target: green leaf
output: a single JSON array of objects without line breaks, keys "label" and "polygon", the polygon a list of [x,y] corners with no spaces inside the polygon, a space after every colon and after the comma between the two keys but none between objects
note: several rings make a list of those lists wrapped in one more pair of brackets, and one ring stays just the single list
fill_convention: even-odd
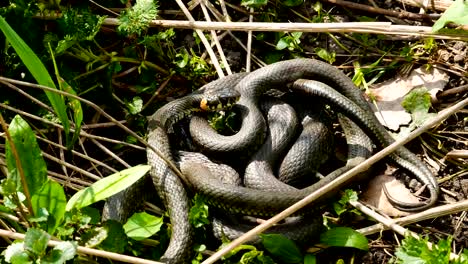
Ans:
[{"label": "green leaf", "polygon": [[139,96],[135,96],[134,98],[133,96],[132,102],[126,104],[129,110],[130,114],[135,115],[141,112],[143,105],[143,101]]},{"label": "green leaf", "polygon": [[428,113],[431,106],[431,97],[428,90],[424,87],[414,89],[409,93],[405,97],[401,104],[405,109],[407,111],[411,113],[412,118],[413,122],[411,128],[419,127],[423,124],[429,119],[436,115],[435,113]]},{"label": "green leaf", "polygon": [[[36,55],[8,24],[2,16],[0,16],[0,28],[9,42],[37,82],[41,85],[53,88],[57,88],[56,87],[49,73],[43,64]],[[59,118],[62,124],[67,137],[70,130],[70,124],[67,116],[66,107],[64,99],[61,95],[48,91],[45,92],[56,114]]]},{"label": "green leaf", "polygon": [[[13,170],[7,169],[9,170],[7,178],[1,182],[1,194],[5,196],[7,198],[11,195],[15,193],[17,193],[17,177],[19,177],[19,175],[17,175],[17,169],[15,168],[11,169]],[[8,145],[7,143],[7,147],[8,149]]]},{"label": "green leaf", "polygon": [[302,0],[286,0],[282,1],[282,4],[289,7],[293,7],[301,5],[304,1]]},{"label": "green leaf", "polygon": [[107,237],[98,246],[98,248],[108,251],[119,253],[124,253],[125,249],[128,244],[128,240],[124,230],[121,223],[116,221],[110,220],[105,222],[103,226],[107,231]]},{"label": "green leaf", "polygon": [[346,189],[341,197],[339,201],[333,203],[333,207],[335,212],[338,216],[346,212],[350,211],[359,214],[359,212],[358,211],[354,211],[349,204],[350,201],[356,201],[358,200],[358,196],[356,191],[350,189]]},{"label": "green leaf", "polygon": [[365,86],[366,82],[364,74],[361,67],[360,68],[359,62],[355,61],[354,63],[353,61],[354,71],[355,72],[352,78],[353,83],[358,87]]},{"label": "green leaf", "polygon": [[157,18],[158,8],[157,1],[151,0],[137,0],[132,8],[126,10],[119,18],[119,23],[118,30],[129,35],[133,34],[140,35],[144,31],[148,29],[151,21]]},{"label": "green leaf", "polygon": [[277,50],[282,50],[288,47],[289,47],[290,41],[287,37],[284,37],[280,39],[277,44],[276,47]]},{"label": "green leaf", "polygon": [[[74,143],[78,138],[80,131],[83,118],[83,113],[80,101],[76,99],[72,98],[68,98],[69,102],[69,106],[73,113],[74,120],[75,126],[75,131],[72,140],[67,141],[67,149],[71,149]],[[55,73],[60,90],[67,92],[73,95],[77,95],[73,88],[60,76],[58,69],[52,49],[50,43],[48,43],[49,51],[51,55],[54,67]]]},{"label": "green leaf", "polygon": [[[256,247],[252,245],[242,245],[238,246],[225,255],[222,259],[226,259],[235,255],[241,251],[245,250],[252,251],[257,251]],[[221,245],[221,248],[225,246],[225,245],[229,243],[230,242],[226,242]]]},{"label": "green leaf", "polygon": [[401,263],[410,264],[427,264],[427,262],[419,257],[417,257],[411,256],[403,252],[396,252],[395,255],[403,262]]},{"label": "green leaf", "polygon": [[298,45],[300,42],[300,40],[299,42],[301,35],[302,37],[303,32],[292,32],[291,35]]},{"label": "green leaf", "polygon": [[429,249],[428,244],[428,238],[415,238],[410,235],[406,235],[405,239],[403,240],[401,245],[394,254],[402,261],[397,263],[428,263],[441,264],[450,263],[451,246],[452,238],[442,239],[436,244],[438,245],[433,245],[432,249]]},{"label": "green leaf", "polygon": [[336,54],[333,52],[329,53],[326,49],[320,48],[316,48],[315,51],[320,58],[326,61],[331,64],[333,64],[334,61],[335,63],[336,57],[335,59]]},{"label": "green leaf", "polygon": [[186,49],[182,49],[181,52],[176,54],[176,58],[175,62],[176,64],[179,68],[183,68],[186,67],[189,61],[189,55],[187,50]]},{"label": "green leaf", "polygon": [[[8,130],[10,133],[11,137],[19,156],[20,163],[24,173],[27,187],[31,196],[37,193],[41,188],[47,179],[47,171],[46,164],[42,157],[40,149],[36,141],[34,133],[28,124],[18,114],[13,119]],[[15,159],[11,151],[10,145],[6,143],[6,152],[7,166],[10,173],[10,177],[16,182],[17,190],[22,191],[23,189],[19,173],[11,173],[18,170]]]},{"label": "green leaf", "polygon": [[284,235],[278,234],[261,234],[262,242],[263,246],[273,255],[277,258],[281,260],[281,263],[302,263],[303,257],[299,249],[294,242],[288,239]]},{"label": "green leaf", "polygon": [[407,94],[402,102],[402,106],[406,109],[405,110],[411,113],[420,112],[428,112],[430,107],[431,107],[431,98],[427,88],[423,87],[419,88],[417,88],[412,90],[411,92]]},{"label": "green leaf", "polygon": [[292,33],[288,33],[279,39],[278,44],[277,42],[276,49],[278,50],[282,50],[286,48],[288,48],[288,50],[293,51],[296,49],[301,50],[301,48],[299,44],[301,43],[300,38],[302,36],[302,32],[294,32]]},{"label": "green leaf", "polygon": [[331,246],[342,247],[351,247],[367,251],[368,249],[368,241],[366,237],[360,233],[350,228],[346,227],[337,227],[329,230],[324,233],[320,235],[320,243]]},{"label": "green leaf", "polygon": [[93,248],[97,246],[101,243],[108,237],[109,233],[107,228],[98,226],[88,229],[81,237],[81,243],[87,247]]},{"label": "green leaf", "polygon": [[451,22],[456,24],[463,25],[467,25],[468,23],[468,1],[462,0],[455,0],[450,6],[434,24],[432,28],[432,32],[436,32],[443,28],[445,25]]},{"label": "green leaf", "polygon": [[[227,260],[226,264],[227,263],[251,264],[272,264],[276,263],[268,256],[265,256],[263,251],[261,251],[257,250],[255,246],[249,245],[240,245],[231,251],[222,258],[223,260]],[[242,255],[240,260],[238,261],[232,260],[231,262],[230,258],[237,259],[237,254],[240,252],[244,252]],[[225,244],[224,243],[221,247],[225,246]]]},{"label": "green leaf", "polygon": [[69,260],[73,259],[76,254],[78,244],[74,241],[72,242],[68,241],[64,241],[57,244],[45,257],[41,258],[41,264],[61,264],[66,263],[67,260]]},{"label": "green leaf", "polygon": [[66,206],[66,211],[70,211],[73,207],[78,209],[89,205],[107,198],[123,190],[137,181],[145,175],[149,170],[152,166],[144,165],[139,165],[113,174],[96,182],[92,185],[86,188],[81,190],[71,197]]},{"label": "green leaf", "polygon": [[56,228],[61,222],[65,213],[65,207],[67,202],[65,194],[62,186],[56,182],[51,180],[48,180],[39,191],[38,193],[32,196],[32,206],[35,213],[37,214],[40,208],[44,208],[50,213],[47,223],[47,232],[53,235]]},{"label": "green leaf", "polygon": [[194,198],[193,199],[193,205],[190,210],[189,216],[189,220],[190,222],[195,228],[199,228],[210,223],[209,218],[208,220],[209,214],[209,209],[204,200],[202,196],[196,194]]},{"label": "green leaf", "polygon": [[11,244],[1,253],[4,257],[6,262],[11,263],[31,263],[33,262],[29,260],[29,258],[28,254],[24,251],[24,242],[15,242]]},{"label": "green leaf", "polygon": [[255,7],[257,8],[260,7],[267,5],[268,1],[269,0],[242,0],[241,3],[242,6]]},{"label": "green leaf", "polygon": [[143,213],[136,213],[132,215],[124,225],[123,227],[127,236],[135,240],[141,240],[149,237],[159,232],[162,225],[163,221],[162,217],[156,217],[146,213],[142,212]]},{"label": "green leaf", "polygon": [[306,254],[304,258],[304,264],[316,264],[317,262],[316,256],[311,254]]},{"label": "green leaf", "polygon": [[30,217],[27,219],[31,222],[37,223],[41,224],[42,222],[46,222],[49,218],[50,215],[46,208],[40,208],[38,209],[37,209],[34,217]]},{"label": "green leaf", "polygon": [[29,228],[26,233],[25,236],[24,245],[24,249],[30,254],[31,254],[37,258],[44,254],[47,248],[47,244],[50,238],[50,235],[44,231],[40,229],[33,228]]},{"label": "green leaf", "polygon": [[89,221],[87,221],[89,224],[96,225],[100,222],[101,218],[100,212],[98,209],[91,207],[85,207],[80,209],[81,213],[84,216],[89,217]]},{"label": "green leaf", "polygon": [[128,243],[127,237],[121,223],[113,220],[109,220],[105,222],[104,221],[103,226],[96,227],[90,228],[92,229],[87,228],[87,231],[81,236],[81,240],[84,245],[88,247],[97,248],[118,253],[123,253]]}]

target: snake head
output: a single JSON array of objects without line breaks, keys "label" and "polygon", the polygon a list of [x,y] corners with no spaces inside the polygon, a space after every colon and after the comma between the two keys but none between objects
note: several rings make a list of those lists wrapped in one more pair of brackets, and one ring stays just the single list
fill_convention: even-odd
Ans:
[{"label": "snake head", "polygon": [[205,111],[217,111],[224,110],[231,107],[239,100],[240,96],[240,95],[237,91],[233,90],[226,90],[228,91],[219,92],[215,93],[217,94],[205,93],[203,98],[200,102],[200,109],[204,110]]}]

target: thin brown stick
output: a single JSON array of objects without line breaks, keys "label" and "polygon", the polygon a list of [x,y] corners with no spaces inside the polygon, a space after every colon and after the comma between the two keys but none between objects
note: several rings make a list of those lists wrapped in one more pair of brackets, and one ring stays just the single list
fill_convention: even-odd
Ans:
[{"label": "thin brown stick", "polygon": [[347,181],[355,175],[368,169],[369,167],[393,152],[398,148],[412,140],[447,118],[452,114],[468,105],[468,97],[460,102],[445,110],[438,113],[437,116],[431,119],[422,126],[409,134],[405,137],[396,141],[374,155],[362,163],[342,175],[321,188],[317,190],[280,213],[254,228],[229,244],[204,261],[202,264],[208,264],[213,263],[232,250],[272,226],[305,206],[320,197],[333,190],[337,186]]},{"label": "thin brown stick", "polygon": [[[379,214],[367,207],[361,203],[356,201],[350,201],[349,203],[358,209],[365,214],[373,218],[387,227],[391,229],[397,233],[403,236],[407,235],[408,234],[413,237],[418,239],[419,237],[417,233],[413,232],[408,229],[405,228],[400,225],[396,224],[393,220],[383,216]],[[450,253],[450,260],[454,260],[459,258],[459,256],[453,253]],[[430,242],[426,242],[429,249],[432,249],[434,245]]]},{"label": "thin brown stick", "polygon": [[[225,75],[218,61],[216,56],[204,34],[202,30],[196,29],[194,29],[197,34],[202,42],[204,44],[205,48],[210,56],[212,62],[216,70],[218,75],[220,78],[225,76]],[[176,0],[177,3],[191,23],[195,23],[195,21],[193,17],[185,6],[183,2],[180,0]],[[209,23],[214,23],[212,22],[206,22]]]},{"label": "thin brown stick", "polygon": [[424,3],[427,0],[396,0],[404,4],[409,5],[414,7],[418,7],[426,9],[436,10],[440,11],[444,11],[455,1],[451,0],[430,0],[431,4],[430,4],[426,7]]},{"label": "thin brown stick", "polygon": [[[115,126],[115,124],[111,122],[105,122],[101,123],[97,123],[84,125],[81,126],[82,129],[87,129],[104,128],[108,128],[114,126]],[[127,123],[127,121],[125,120],[118,121],[123,124]]]},{"label": "thin brown stick", "polygon": [[423,20],[428,20],[430,21],[436,17],[432,15],[422,14],[418,14],[405,11],[396,11],[384,9],[383,8],[373,7],[357,3],[341,0],[324,0],[327,2],[345,7],[352,9],[359,10],[366,12],[379,14],[387,16],[395,17],[400,19]]},{"label": "thin brown stick", "polygon": [[[59,144],[63,146],[63,139],[62,134],[59,128],[54,130],[56,131],[58,136],[58,140]],[[64,151],[63,149],[59,149],[59,154],[60,158],[64,163],[65,161],[65,156]],[[68,177],[68,175],[66,167],[67,166],[61,165],[63,171]]]},{"label": "thin brown stick", "polygon": [[62,181],[66,181],[66,184],[63,185],[67,187],[71,186],[71,185],[73,181],[73,185],[79,186],[81,187],[76,189],[81,189],[87,186],[93,185],[91,184],[94,182],[90,182],[82,180],[76,177],[71,177],[58,173],[54,172],[49,170],[47,173],[49,177],[51,177],[55,179],[59,179]]},{"label": "thin brown stick", "polygon": [[102,9],[108,12],[113,15],[118,16],[121,14],[115,12],[108,8],[99,4],[92,0],[88,0],[88,1]]},{"label": "thin brown stick", "polygon": [[172,78],[173,76],[172,72],[167,78],[158,88],[148,101],[143,105],[142,110],[142,111],[147,108],[150,104],[160,93],[167,85]]},{"label": "thin brown stick", "polygon": [[[221,45],[218,37],[215,30],[211,30],[210,32],[212,36],[212,38],[218,51],[218,53],[222,61],[226,71],[229,76],[230,74],[231,76],[232,72],[228,63]],[[206,19],[206,21],[211,22],[211,18],[210,17],[206,6],[202,0],[200,3],[200,6],[202,10]]]},{"label": "thin brown stick", "polygon": [[[46,124],[63,130],[63,126],[60,125],[51,121],[47,120],[37,116],[20,110],[5,104],[1,103],[0,102],[0,107],[1,107],[8,110],[30,118],[36,120],[40,121]],[[112,139],[104,137],[93,135],[81,130],[80,132],[80,136],[86,137],[103,141],[111,143],[124,145],[135,149],[142,150],[146,150],[143,147],[126,142]],[[69,132],[73,132],[75,131],[72,127]],[[11,79],[11,80],[16,81],[16,80]],[[0,77],[0,79],[2,78],[4,77]],[[115,123],[113,122],[113,124],[117,124]]]},{"label": "thin brown stick", "polygon": [[42,155],[46,158],[59,164],[63,166],[67,167],[76,171],[81,174],[86,176],[96,181],[101,179],[100,177],[94,174],[80,168],[67,162],[57,158],[45,152],[42,152]]},{"label": "thin brown stick", "polygon": [[438,99],[440,96],[440,98],[450,96],[452,96],[459,93],[463,93],[468,91],[468,85],[464,85],[460,86],[443,91],[438,94],[437,95]]},{"label": "thin brown stick", "polygon": [[219,2],[221,7],[221,9],[223,13],[225,20],[225,21],[229,22],[231,21],[227,10],[226,5],[224,0],[220,0]]},{"label": "thin brown stick", "polygon": [[[95,172],[99,177],[103,178],[105,177],[97,167],[96,164],[91,162],[91,167],[93,168]],[[79,138],[78,143],[80,147],[85,155],[89,155],[88,154],[86,150],[86,146],[85,148],[84,142],[82,138]],[[92,171],[89,168],[85,170],[88,171]]]},{"label": "thin brown stick", "polygon": [[[247,39],[247,46],[246,65],[246,72],[250,72],[251,70],[251,57],[252,51],[251,53],[252,39],[252,35],[253,35],[252,31],[248,31],[247,34],[248,34]],[[253,21],[253,14],[249,15],[249,23],[252,23]],[[250,11],[253,11],[253,8],[251,8]]]},{"label": "thin brown stick", "polygon": [[[456,33],[433,33],[431,27],[425,26],[417,26],[393,25],[389,22],[356,22],[334,23],[287,23],[281,22],[277,23],[263,22],[257,22],[253,23],[245,22],[217,22],[195,21],[169,20],[153,20],[150,24],[151,27],[178,28],[186,29],[205,30],[259,31],[272,32],[325,32],[330,33],[337,32],[344,33],[348,32],[355,33],[384,34],[413,36],[420,37],[431,37],[437,39],[446,39],[468,41],[468,36]],[[103,21],[103,25],[110,26],[119,26],[119,20],[115,18],[107,18]],[[56,19],[62,15],[59,14],[49,14],[34,16],[36,18],[47,20],[51,20]]]},{"label": "thin brown stick", "polygon": [[[187,29],[208,30],[256,31],[275,32],[325,32],[329,33],[338,32],[344,33],[347,32],[358,33],[381,34],[402,35],[422,37],[431,37],[439,39],[468,40],[468,36],[454,33],[433,33],[431,27],[423,26],[415,26],[393,25],[389,22],[358,22],[336,23],[289,23],[249,22],[217,22],[195,21],[165,20],[154,20],[149,24],[154,27],[162,27]],[[104,20],[103,24],[111,26],[118,26],[118,20],[113,18],[108,18]]]},{"label": "thin brown stick", "polygon": [[33,96],[30,95],[22,90],[16,86],[11,84],[11,83],[1,81],[0,83],[16,91],[27,98],[35,103],[45,109],[51,113],[54,113],[54,109],[51,107],[42,102]]},{"label": "thin brown stick", "polygon": [[[94,103],[86,99],[80,97],[73,94],[45,86],[16,80],[0,76],[0,81],[4,81],[26,86],[27,87],[49,91],[54,93],[63,95],[80,101],[88,105],[112,122],[129,134],[135,138],[141,143],[145,146],[150,149],[158,155],[161,159],[165,161],[172,170],[182,179],[185,184],[189,182],[186,178],[180,171],[174,163],[169,160],[157,149],[150,145],[141,137],[136,133],[125,126]],[[7,107],[2,104],[0,102],[0,106]]]},{"label": "thin brown stick", "polygon": [[[464,200],[453,204],[449,204],[435,207],[429,209],[422,212],[411,214],[411,215],[391,220],[398,225],[405,225],[439,217],[451,214],[453,214],[468,210],[468,200]],[[356,230],[364,235],[370,235],[388,229],[388,227],[381,223],[367,227]]]},{"label": "thin brown stick", "polygon": [[104,152],[106,153],[114,159],[124,166],[124,167],[128,168],[132,167],[129,164],[119,157],[114,153],[106,147],[96,140],[95,139],[91,139],[92,142],[100,149]]}]

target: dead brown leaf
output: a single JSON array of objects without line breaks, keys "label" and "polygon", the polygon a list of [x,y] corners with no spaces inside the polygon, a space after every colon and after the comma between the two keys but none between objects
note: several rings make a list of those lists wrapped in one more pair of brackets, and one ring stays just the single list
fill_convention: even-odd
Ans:
[{"label": "dead brown leaf", "polygon": [[444,72],[435,68],[431,68],[428,72],[424,66],[412,71],[408,77],[398,77],[373,86],[370,90],[371,93],[376,100],[376,102],[378,109],[373,105],[376,116],[383,125],[394,131],[397,131],[401,125],[408,125],[411,121],[411,115],[405,111],[401,104],[405,96],[414,88],[423,87],[427,88],[432,97],[435,98],[437,92],[443,89],[448,82],[448,75]]},{"label": "dead brown leaf", "polygon": [[418,202],[418,198],[414,196],[407,187],[395,178],[395,177],[382,174],[375,177],[368,183],[368,188],[361,197],[361,200],[365,203],[370,205],[376,208],[381,212],[387,215],[392,217],[396,217],[405,216],[409,214],[408,212],[404,212],[397,209],[389,202],[383,190],[383,186],[385,185],[388,191],[391,196],[397,198],[398,200],[410,203]]}]

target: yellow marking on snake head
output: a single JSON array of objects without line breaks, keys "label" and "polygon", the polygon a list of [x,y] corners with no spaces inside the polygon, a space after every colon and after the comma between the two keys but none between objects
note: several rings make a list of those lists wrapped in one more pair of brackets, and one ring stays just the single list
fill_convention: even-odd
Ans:
[{"label": "yellow marking on snake head", "polygon": [[201,100],[200,103],[200,108],[205,111],[209,111],[210,110],[210,106],[208,104],[207,98],[206,100],[205,98]]}]

